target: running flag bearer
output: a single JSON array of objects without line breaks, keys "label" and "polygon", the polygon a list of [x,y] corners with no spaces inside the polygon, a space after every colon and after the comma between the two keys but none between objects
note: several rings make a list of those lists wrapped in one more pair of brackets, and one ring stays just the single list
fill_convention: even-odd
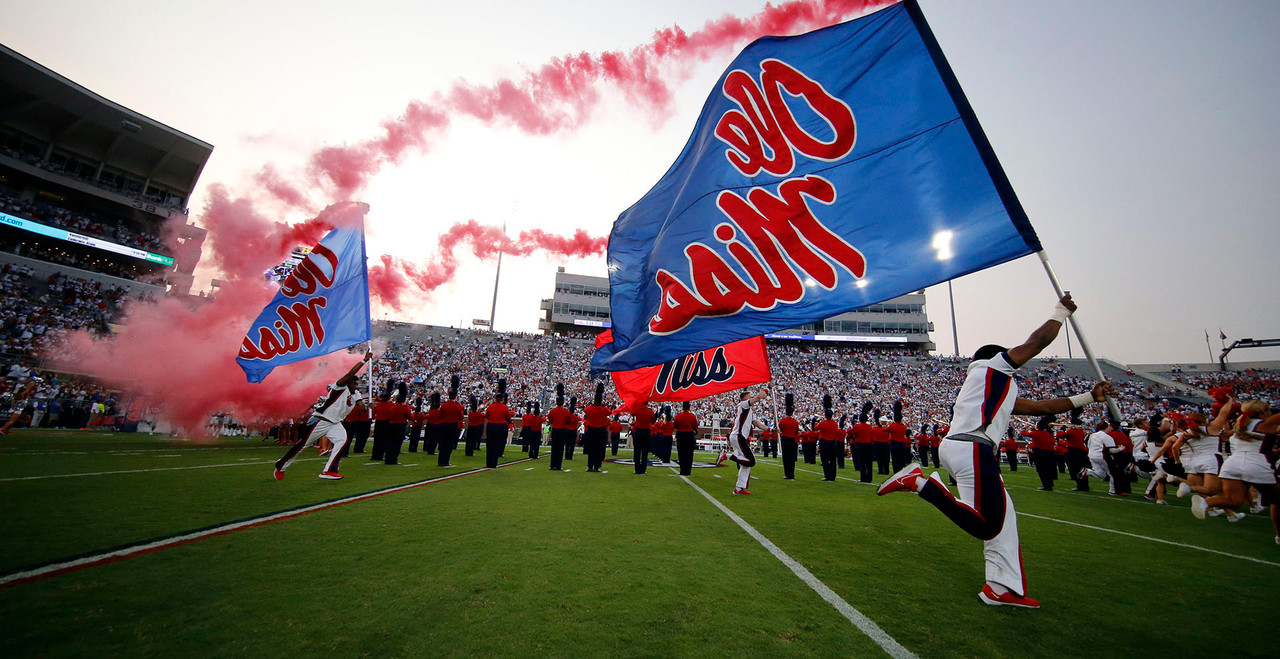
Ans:
[{"label": "running flag bearer", "polygon": [[348,439],[342,420],[356,407],[362,405],[356,392],[358,384],[358,371],[372,359],[372,353],[367,352],[362,360],[354,365],[348,372],[328,388],[328,393],[316,412],[311,415],[299,436],[305,438],[293,444],[282,458],[275,463],[274,476],[276,480],[282,480],[288,467],[303,449],[315,444],[322,437],[327,437],[332,443],[333,447],[319,477],[326,480],[339,480],[343,478],[339,473],[339,461]]},{"label": "running flag bearer", "polygon": [[738,465],[738,475],[734,495],[750,495],[749,486],[751,468],[755,465],[756,461],[749,445],[749,437],[753,429],[764,430],[765,426],[754,418],[751,406],[760,401],[768,395],[768,388],[761,388],[754,396],[750,396],[748,390],[744,389],[741,393],[736,415],[729,437],[731,454],[727,457]]},{"label": "running flag bearer", "polygon": [[957,483],[959,498],[952,494],[936,472],[925,479],[918,464],[912,463],[879,486],[879,496],[894,492],[913,492],[933,505],[964,531],[984,541],[986,581],[978,596],[986,604],[1038,609],[1040,603],[1027,596],[1015,512],[1000,475],[995,443],[1004,438],[1012,414],[1027,415],[1058,414],[1115,396],[1115,389],[1107,382],[1096,383],[1090,391],[1069,397],[1035,401],[1019,398],[1013,372],[1050,345],[1076,307],[1069,294],[1060,299],[1051,318],[1038,328],[1025,343],[1009,350],[997,345],[985,345],[976,351],[965,380],[957,396],[951,426],[940,447],[940,465],[950,473]]}]

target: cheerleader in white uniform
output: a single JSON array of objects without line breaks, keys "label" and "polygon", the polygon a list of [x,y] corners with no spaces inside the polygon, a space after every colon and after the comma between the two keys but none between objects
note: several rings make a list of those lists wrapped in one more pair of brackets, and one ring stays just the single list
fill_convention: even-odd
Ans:
[{"label": "cheerleader in white uniform", "polygon": [[[1243,403],[1236,418],[1233,431],[1230,437],[1231,454],[1223,463],[1219,473],[1222,489],[1221,493],[1207,499],[1207,506],[1226,508],[1229,520],[1234,522],[1244,517],[1244,513],[1236,513],[1235,509],[1245,505],[1249,499],[1248,489],[1251,484],[1262,494],[1264,501],[1272,505],[1273,524],[1277,522],[1277,481],[1273,461],[1274,441],[1268,441],[1268,431],[1274,432],[1280,415],[1273,415],[1268,404],[1257,400]],[[1231,417],[1234,400],[1223,406],[1214,425],[1225,425],[1226,419]],[[1280,525],[1276,536],[1280,539]]]},{"label": "cheerleader in white uniform", "polygon": [[1174,447],[1178,452],[1182,466],[1187,475],[1178,489],[1178,496],[1184,496],[1188,493],[1193,493],[1191,508],[1194,516],[1204,520],[1209,507],[1206,498],[1221,493],[1221,485],[1218,475],[1222,459],[1218,449],[1219,440],[1217,436],[1204,431],[1205,420],[1203,414],[1195,412],[1188,415],[1177,423],[1181,429],[1176,436]]}]

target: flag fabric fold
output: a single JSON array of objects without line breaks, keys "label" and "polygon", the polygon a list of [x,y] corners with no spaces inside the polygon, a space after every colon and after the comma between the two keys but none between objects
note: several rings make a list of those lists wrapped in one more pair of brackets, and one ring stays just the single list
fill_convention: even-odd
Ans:
[{"label": "flag fabric fold", "polygon": [[[629,409],[638,402],[659,401],[672,402],[689,401],[770,381],[772,377],[764,337],[754,337],[679,357],[660,364],[627,371],[615,371],[610,374],[624,407]],[[596,337],[596,348],[610,343],[612,339],[611,331],[607,330]]]},{"label": "flag fabric fold", "polygon": [[608,251],[613,341],[598,349],[592,360],[595,370],[631,371],[746,338],[802,326],[1038,251],[1040,244],[914,0],[863,17],[796,37],[764,37],[744,48],[718,80],[683,151],[657,184],[613,224]]},{"label": "flag fabric fold", "polygon": [[250,326],[236,361],[245,372],[249,382],[261,382],[275,367],[327,354],[371,339],[368,278],[362,222],[335,228],[313,247],[306,257],[280,285],[280,290]]}]

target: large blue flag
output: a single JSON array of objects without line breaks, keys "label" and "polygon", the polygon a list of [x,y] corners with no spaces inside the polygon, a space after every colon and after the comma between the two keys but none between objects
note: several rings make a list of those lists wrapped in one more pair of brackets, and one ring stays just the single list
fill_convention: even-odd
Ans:
[{"label": "large blue flag", "polygon": [[608,250],[614,342],[598,349],[591,366],[604,370],[627,370],[659,363],[717,345],[817,321],[1038,251],[1040,244],[960,88],[913,0],[865,17],[795,37],[765,37],[750,44],[734,59],[706,102],[689,142],[661,181],[614,223]]},{"label": "large blue flag", "polygon": [[369,293],[363,226],[361,222],[353,226],[341,226],[328,233],[281,284],[280,290],[250,327],[236,360],[245,372],[249,382],[261,382],[275,367],[323,355],[369,340],[371,336]]}]

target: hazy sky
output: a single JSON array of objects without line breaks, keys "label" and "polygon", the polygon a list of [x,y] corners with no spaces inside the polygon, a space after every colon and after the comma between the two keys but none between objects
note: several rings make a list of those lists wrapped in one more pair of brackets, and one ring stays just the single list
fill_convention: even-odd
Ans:
[{"label": "hazy sky", "polygon": [[[1280,283],[1280,134],[1274,117],[1280,101],[1280,3],[1269,0],[1231,2],[1042,0],[950,2],[924,0],[921,5],[1065,285],[1081,303],[1080,319],[1098,355],[1124,362],[1203,362],[1209,358],[1203,332],[1210,331],[1216,359],[1219,327],[1230,337],[1280,338],[1280,312],[1267,292]],[[268,161],[289,172],[318,146],[368,139],[412,98],[428,98],[460,79],[481,85],[566,54],[632,48],[673,23],[690,30],[726,13],[748,16],[764,6],[759,0],[612,2],[244,2],[0,0],[0,42],[113,100],[216,145],[191,208],[201,208],[204,187],[219,182],[243,188],[245,175]],[[668,111],[655,116],[611,95],[580,130],[536,137],[460,118],[429,150],[381,173],[360,198],[370,204],[369,251],[417,259],[431,251],[442,228],[469,218],[492,224],[606,235],[614,218],[656,182],[679,152],[715,79],[733,55],[690,70]],[[1050,314],[1054,296],[1037,260],[1030,257],[954,281],[961,353],[988,342],[1017,343]],[[504,260],[497,325],[502,330],[535,330],[540,299],[551,295],[555,265],[583,274],[604,274],[604,258],[567,262],[534,257]],[[389,316],[453,325],[488,315],[494,265],[467,258],[459,281],[414,310]],[[945,284],[928,290],[928,307],[940,352],[953,351]],[[1280,359],[1280,350],[1235,352],[1236,360]],[[1067,354],[1062,339],[1046,353]]]}]

